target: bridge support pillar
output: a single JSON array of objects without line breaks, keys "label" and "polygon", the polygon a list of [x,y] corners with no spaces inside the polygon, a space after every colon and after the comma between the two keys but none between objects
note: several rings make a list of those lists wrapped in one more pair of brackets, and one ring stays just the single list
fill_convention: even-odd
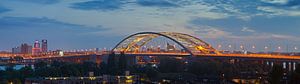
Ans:
[{"label": "bridge support pillar", "polygon": [[296,67],[297,63],[295,62],[291,63],[293,64],[293,71],[297,70],[296,69]]},{"label": "bridge support pillar", "polygon": [[270,62],[271,67],[273,67],[273,62]]},{"label": "bridge support pillar", "polygon": [[290,62],[288,62],[288,71],[292,71],[292,63]]},{"label": "bridge support pillar", "polygon": [[288,62],[283,62],[279,63],[282,64],[282,68],[285,69],[289,69]]}]

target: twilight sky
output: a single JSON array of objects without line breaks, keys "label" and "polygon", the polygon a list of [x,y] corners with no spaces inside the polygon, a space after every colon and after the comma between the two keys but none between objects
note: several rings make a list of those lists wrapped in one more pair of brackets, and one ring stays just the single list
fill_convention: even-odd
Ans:
[{"label": "twilight sky", "polygon": [[187,33],[202,39],[215,46],[219,44],[226,45],[256,45],[261,50],[265,45],[275,47],[279,46],[284,47],[289,46],[290,49],[300,46],[300,0],[0,0],[0,50],[8,50],[23,43],[28,43],[32,44],[35,40],[47,39],[49,44],[50,49],[78,49],[93,48],[97,47],[102,48],[111,48],[121,40],[131,34],[143,31],[167,31]]}]

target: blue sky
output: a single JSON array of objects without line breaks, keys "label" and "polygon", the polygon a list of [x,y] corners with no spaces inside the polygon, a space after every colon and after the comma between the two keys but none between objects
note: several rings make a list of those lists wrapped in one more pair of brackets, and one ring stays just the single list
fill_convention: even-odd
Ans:
[{"label": "blue sky", "polygon": [[294,46],[300,47],[300,0],[1,0],[0,3],[0,50],[7,50],[22,43],[31,43],[35,40],[44,39],[48,39],[49,43],[51,49],[72,49],[93,48],[97,47],[102,48],[104,47],[111,48],[123,38],[133,33],[144,31],[165,31],[180,32],[190,34],[202,39],[215,46],[219,44],[226,45],[232,44],[241,45],[254,45],[261,46],[268,45],[285,47],[287,44],[291,48]]}]

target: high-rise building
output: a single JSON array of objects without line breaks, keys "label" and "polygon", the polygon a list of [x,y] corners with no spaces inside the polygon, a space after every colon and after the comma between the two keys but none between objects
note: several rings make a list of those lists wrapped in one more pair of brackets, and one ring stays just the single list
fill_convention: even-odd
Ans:
[{"label": "high-rise building", "polygon": [[22,46],[19,48],[21,48],[21,52],[19,53],[24,54],[30,54],[32,51],[32,46],[25,43],[20,45]]},{"label": "high-rise building", "polygon": [[32,54],[34,55],[38,55],[41,51],[40,44],[38,40],[36,40],[32,49]]},{"label": "high-rise building", "polygon": [[42,40],[42,52],[47,52],[48,51],[47,40],[43,39],[45,40]]},{"label": "high-rise building", "polygon": [[17,54],[31,54],[32,48],[33,47],[25,43],[24,43],[19,46],[12,48],[12,53]]},{"label": "high-rise building", "polygon": [[38,40],[37,39],[34,43],[34,48],[40,48],[40,44]]},{"label": "high-rise building", "polygon": [[17,47],[12,48],[12,53],[15,54],[20,54],[21,52],[21,48],[19,46]]}]

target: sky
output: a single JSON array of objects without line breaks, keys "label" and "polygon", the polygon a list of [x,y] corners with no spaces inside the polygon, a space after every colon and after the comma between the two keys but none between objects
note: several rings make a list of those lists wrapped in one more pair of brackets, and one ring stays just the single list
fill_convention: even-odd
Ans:
[{"label": "sky", "polygon": [[155,32],[179,32],[189,34],[204,40],[214,46],[221,45],[243,45],[247,46],[255,45],[259,47],[268,46],[276,47],[279,46],[289,48],[300,47],[300,0],[0,0],[0,50],[8,50],[23,43],[27,43],[32,44],[36,40],[47,39],[49,44],[49,49],[74,49],[99,48],[112,48],[120,41],[127,36],[135,33],[148,31]]}]

